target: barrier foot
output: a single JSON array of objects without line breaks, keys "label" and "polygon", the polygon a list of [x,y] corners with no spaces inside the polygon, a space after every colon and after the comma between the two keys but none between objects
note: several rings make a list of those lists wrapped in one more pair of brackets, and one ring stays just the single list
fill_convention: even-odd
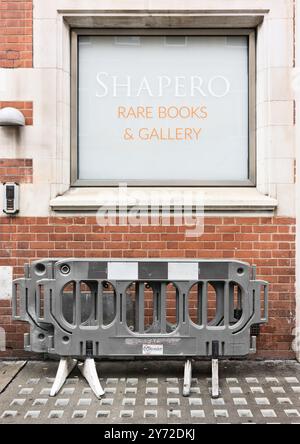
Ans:
[{"label": "barrier foot", "polygon": [[218,398],[220,393],[219,388],[219,380],[218,363],[218,359],[212,359],[212,398],[214,399]]},{"label": "barrier foot", "polygon": [[192,377],[192,368],[191,361],[189,360],[187,360],[185,364],[184,371],[183,391],[183,396],[189,396],[190,394],[191,383]]},{"label": "barrier foot", "polygon": [[97,398],[99,398],[104,395],[104,391],[100,383],[97,372],[95,362],[93,358],[86,358],[84,362],[84,363],[79,364],[78,367],[94,393],[95,394]]},{"label": "barrier foot", "polygon": [[77,360],[73,359],[69,357],[62,357],[60,360],[56,376],[52,387],[50,392],[50,396],[53,397],[59,392],[61,388],[64,384],[67,378],[77,364]]}]

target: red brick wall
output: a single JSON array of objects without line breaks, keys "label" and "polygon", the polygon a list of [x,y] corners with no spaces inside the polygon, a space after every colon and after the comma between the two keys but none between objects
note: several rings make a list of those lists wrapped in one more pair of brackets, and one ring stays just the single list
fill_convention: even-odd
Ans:
[{"label": "red brick wall", "polygon": [[16,159],[0,158],[0,183],[10,182],[25,183],[32,183],[33,177],[33,164],[32,159]]},{"label": "red brick wall", "polygon": [[32,67],[33,59],[33,50],[32,52],[33,36],[32,9],[33,9],[32,0],[0,0],[0,68],[28,68]]},{"label": "red brick wall", "polygon": [[29,101],[23,102],[25,101],[0,101],[0,109],[7,107],[12,107],[17,109],[21,111],[23,114],[25,118],[25,124],[28,125],[33,125],[33,102]]},{"label": "red brick wall", "polygon": [[[262,327],[262,333],[258,342],[258,355],[262,357],[277,358],[293,358],[294,354],[291,348],[295,314],[295,219],[279,217],[209,217],[205,218],[205,233],[197,238],[185,238],[185,227],[124,227],[105,227],[96,225],[95,217],[8,218],[2,217],[0,221],[0,265],[14,265],[14,276],[23,275],[23,264],[29,260],[45,257],[125,257],[226,258],[241,259],[257,265],[258,277],[270,282],[269,303],[269,323]],[[5,326],[7,333],[7,351],[2,356],[23,356],[23,339],[24,325],[10,322],[11,307],[7,301],[0,301],[0,324]]]}]

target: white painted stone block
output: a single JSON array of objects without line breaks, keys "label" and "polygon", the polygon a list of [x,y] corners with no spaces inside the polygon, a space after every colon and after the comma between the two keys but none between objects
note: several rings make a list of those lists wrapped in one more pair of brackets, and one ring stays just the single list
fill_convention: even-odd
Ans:
[{"label": "white painted stone block", "polygon": [[7,70],[3,68],[3,70],[1,67],[0,72],[0,93],[5,92],[7,87]]},{"label": "white painted stone block", "polygon": [[7,300],[11,299],[12,295],[12,284],[13,270],[11,266],[0,266],[0,300]]},{"label": "white painted stone block", "polygon": [[292,126],[275,126],[268,128],[268,134],[270,142],[270,157],[277,158],[295,158],[295,143],[294,139],[295,133],[294,127]]},{"label": "white painted stone block", "polygon": [[5,328],[0,327],[0,352],[2,352],[6,350],[6,333],[4,329]]},{"label": "white painted stone block", "polygon": [[270,125],[291,125],[293,124],[294,116],[294,106],[293,101],[274,101],[270,103]]},{"label": "white painted stone block", "polygon": [[33,215],[36,217],[41,217],[48,216],[50,211],[49,203],[50,201],[51,184],[43,183],[39,183],[37,184],[21,184],[20,191],[20,213],[22,216],[27,215]]},{"label": "white painted stone block", "polygon": [[257,73],[257,103],[261,103],[265,101],[291,101],[294,97],[294,93],[292,89],[292,69],[285,67],[279,67],[275,68],[266,69],[262,70]]},{"label": "white painted stone block", "polygon": [[294,159],[278,158],[280,159],[270,159],[270,182],[278,184],[294,184]]},{"label": "white painted stone block", "polygon": [[277,196],[279,204],[277,212],[277,215],[281,216],[294,217],[295,217],[295,192],[296,190],[295,185],[291,184],[280,184],[278,185],[277,186]]},{"label": "white painted stone block", "polygon": [[269,59],[269,67],[287,67],[285,66],[293,67],[293,21],[290,19],[275,19],[269,21],[268,28]]},{"label": "white painted stone block", "polygon": [[264,102],[257,105],[257,128],[259,129],[268,126],[289,126],[293,125],[294,117],[294,106],[293,101],[274,101],[272,102]]},{"label": "white painted stone block", "polygon": [[265,102],[257,104],[257,129],[263,128],[267,126],[289,126],[293,125],[294,121],[294,104],[292,100],[288,100],[284,101]]},{"label": "white painted stone block", "polygon": [[34,20],[33,24],[34,40],[34,52],[33,50],[34,58],[34,66],[37,68],[56,68],[56,19],[44,19],[42,20]]}]

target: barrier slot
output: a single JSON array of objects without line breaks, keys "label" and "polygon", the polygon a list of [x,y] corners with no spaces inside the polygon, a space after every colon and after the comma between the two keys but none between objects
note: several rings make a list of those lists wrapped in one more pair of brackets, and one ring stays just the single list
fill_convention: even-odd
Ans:
[{"label": "barrier slot", "polygon": [[160,331],[162,334],[166,333],[166,288],[167,286],[165,282],[162,282],[161,284],[160,291],[159,302],[159,306],[160,310],[159,311]]},{"label": "barrier slot", "polygon": [[140,283],[136,283],[137,292],[136,297],[136,306],[137,330],[140,334],[144,333],[144,283],[142,282]]}]

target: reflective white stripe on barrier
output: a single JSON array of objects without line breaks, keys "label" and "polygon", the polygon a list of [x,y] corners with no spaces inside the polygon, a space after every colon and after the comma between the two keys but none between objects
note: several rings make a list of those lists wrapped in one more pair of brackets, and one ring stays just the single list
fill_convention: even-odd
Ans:
[{"label": "reflective white stripe on barrier", "polygon": [[107,272],[108,280],[138,280],[138,263],[136,262],[108,262],[108,268]]},{"label": "reflective white stripe on barrier", "polygon": [[199,268],[198,263],[184,263],[169,262],[168,265],[168,279],[171,280],[187,280],[196,281],[198,280]]}]

